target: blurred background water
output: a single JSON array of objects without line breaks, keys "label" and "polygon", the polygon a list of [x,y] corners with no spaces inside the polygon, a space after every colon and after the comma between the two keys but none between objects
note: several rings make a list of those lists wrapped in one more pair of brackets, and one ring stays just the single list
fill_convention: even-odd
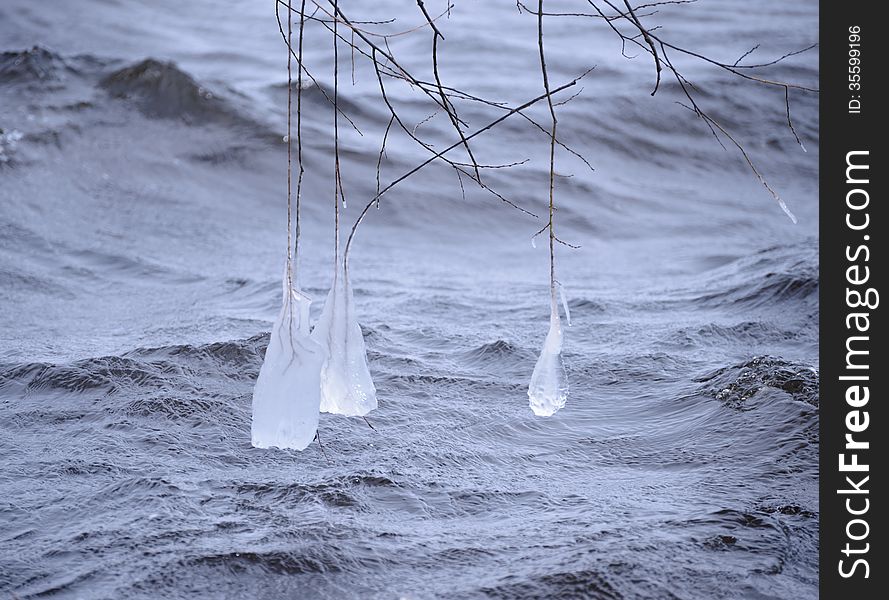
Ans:
[{"label": "blurred background water", "polygon": [[[548,325],[547,251],[529,241],[542,224],[465,181],[465,197],[452,170],[432,165],[387,193],[356,236],[351,273],[381,407],[364,421],[321,415],[325,458],[315,444],[303,453],[254,450],[249,443],[250,396],[278,304],[285,239],[286,55],[270,0],[244,2],[92,0],[51,4],[6,0],[0,9],[0,331],[0,590],[22,597],[489,598],[811,598],[817,596],[817,324],[817,95],[792,91],[791,106],[804,153],[785,124],[784,93],[677,56],[676,63],[698,85],[701,106],[733,133],[800,220],[792,225],[731,146],[723,150],[700,120],[678,104],[679,89],[666,78],[656,96],[651,57],[622,58],[620,40],[598,19],[552,17],[545,20],[548,63],[555,86],[595,66],[579,85],[583,93],[558,109],[561,140],[588,158],[595,171],[566,151],[557,152],[557,232],[580,249],[558,248],[557,275],[568,293],[573,325],[565,331],[565,360],[572,387],[567,407],[550,419],[534,418],[527,406],[527,383]],[[444,84],[515,105],[540,93],[535,19],[509,2],[459,1],[441,21],[440,66]],[[704,0],[665,7],[646,20],[665,39],[730,63],[759,43],[749,60],[769,60],[817,41],[817,4],[805,1]],[[332,111],[317,86],[304,93],[306,177],[300,277],[319,309],[332,275]],[[388,120],[372,69],[341,46],[340,91],[343,106],[363,135],[340,122],[348,224],[374,193],[380,140]],[[483,173],[487,184],[528,211],[543,215],[548,197],[548,138],[524,119],[514,117],[472,141],[480,163],[527,163]],[[367,28],[397,32],[423,23],[413,2],[340,3],[353,20],[398,20]],[[332,86],[332,36],[315,22],[306,32],[307,65],[328,94]],[[426,158],[427,152],[401,134],[392,133],[381,172],[384,184]],[[429,74],[431,37],[422,30],[390,40],[392,51],[415,73]],[[758,72],[817,88],[817,49]],[[411,127],[435,111],[418,91],[393,81],[388,92]],[[439,113],[416,130],[440,149],[455,141],[447,116]],[[460,114],[474,130],[502,113],[496,108],[461,102]],[[549,10],[586,10],[584,2],[557,2]],[[426,0],[431,14],[444,12],[444,2]],[[544,105],[527,114],[546,124]]]}]

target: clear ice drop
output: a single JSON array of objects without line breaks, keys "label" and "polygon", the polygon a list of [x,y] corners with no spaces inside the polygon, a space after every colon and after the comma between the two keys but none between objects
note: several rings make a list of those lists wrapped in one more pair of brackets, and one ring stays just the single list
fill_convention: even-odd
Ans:
[{"label": "clear ice drop", "polygon": [[551,416],[565,405],[569,392],[569,386],[567,376],[561,356],[562,344],[562,335],[561,322],[554,294],[551,300],[550,328],[545,340],[543,347],[534,369],[528,391],[530,409],[538,416]]},{"label": "clear ice drop", "polygon": [[254,390],[251,436],[253,446],[259,448],[273,447],[303,450],[314,440],[319,420],[320,390],[320,371],[325,357],[323,347],[310,338],[308,319],[311,300],[298,291],[292,288],[285,275],[283,305],[271,332],[269,343]]}]

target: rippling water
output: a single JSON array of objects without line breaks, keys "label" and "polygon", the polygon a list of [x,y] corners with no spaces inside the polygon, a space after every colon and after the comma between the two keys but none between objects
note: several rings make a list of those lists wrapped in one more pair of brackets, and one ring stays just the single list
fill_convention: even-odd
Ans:
[{"label": "rippling water", "polygon": [[[785,126],[783,91],[757,87],[682,61],[712,116],[737,133],[764,174],[801,220],[793,226],[731,148],[724,150],[677,100],[679,91],[667,80],[653,99],[651,62],[620,58],[620,45],[600,22],[549,18],[547,48],[553,80],[566,81],[595,64],[579,96],[558,110],[565,143],[587,156],[595,172],[564,151],[556,158],[559,235],[582,248],[559,248],[557,272],[568,293],[573,325],[566,329],[565,359],[572,389],[567,407],[549,419],[534,418],[527,406],[526,386],[548,325],[547,253],[529,242],[542,223],[467,185],[465,198],[452,171],[431,167],[389,193],[358,234],[351,272],[381,406],[365,421],[321,415],[321,441],[302,453],[252,450],[249,441],[250,397],[277,307],[283,251],[285,59],[271,3],[90,0],[51,7],[15,0],[0,5],[0,273],[0,589],[18,597],[103,598],[253,597],[258,598],[817,598],[818,420],[817,96],[792,92],[794,123],[809,152],[803,153]],[[514,104],[539,93],[534,19],[508,3],[464,2],[442,21],[442,78],[456,86]],[[661,35],[731,62],[754,45],[764,60],[816,41],[817,6],[809,1],[704,0],[663,8]],[[331,112],[317,87],[305,93],[307,177],[302,278],[319,307],[332,274]],[[373,194],[380,137],[388,118],[375,95],[375,78],[343,52],[343,103],[364,135],[343,130],[347,222]],[[547,190],[547,138],[525,121],[511,120],[475,141],[480,160],[489,164],[530,160],[517,168],[486,173],[491,186],[531,212],[543,213]],[[414,4],[388,1],[350,7],[355,19],[399,15],[391,31],[419,23]],[[424,159],[422,149],[395,135],[383,165],[384,183]],[[322,86],[331,87],[330,37],[316,26],[309,33],[309,61]],[[814,86],[818,79],[814,50],[775,66],[768,74]],[[392,40],[393,48],[417,71],[428,65],[430,37],[422,32]],[[391,94],[412,124],[433,112],[414,91],[392,83]],[[441,114],[419,126],[440,147],[452,142],[448,121]],[[476,128],[500,114],[495,108],[461,104],[461,115]]]}]

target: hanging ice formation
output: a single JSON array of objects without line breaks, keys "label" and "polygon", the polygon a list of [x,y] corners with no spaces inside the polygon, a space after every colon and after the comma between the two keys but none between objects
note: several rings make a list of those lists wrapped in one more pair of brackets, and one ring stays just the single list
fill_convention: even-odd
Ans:
[{"label": "hanging ice formation", "polygon": [[[309,323],[310,299],[300,291],[297,276],[300,230],[299,225],[302,170],[300,124],[300,95],[297,96],[297,158],[300,168],[296,192],[295,246],[292,198],[292,113],[291,109],[292,77],[291,72],[292,56],[289,50],[287,63],[288,83],[287,129],[287,258],[283,281],[283,300],[282,307],[271,331],[269,342],[253,393],[251,437],[252,446],[260,448],[274,447],[304,450],[316,436],[319,419],[320,395],[320,371],[325,358],[324,348],[311,338]],[[292,23],[290,2],[287,2],[288,26],[287,41],[288,49],[292,48]],[[302,89],[302,19],[300,31],[298,90]]]},{"label": "hanging ice formation", "polygon": [[367,364],[365,343],[361,329],[355,317],[353,294],[344,262],[339,259],[333,282],[320,317],[312,333],[312,338],[326,349],[327,358],[321,370],[321,394],[320,411],[348,416],[364,416],[377,407],[376,391]]},{"label": "hanging ice formation", "polygon": [[[551,294],[551,304],[550,327],[541,352],[533,372],[528,392],[530,408],[538,416],[551,416],[565,405],[569,392],[569,386],[567,376],[561,355],[563,338],[561,321],[554,288]],[[562,299],[566,314],[566,319],[570,326],[570,317],[567,311],[567,304],[562,291]]]},{"label": "hanging ice formation", "polygon": [[259,448],[275,447],[303,450],[314,440],[319,420],[320,388],[320,371],[325,357],[323,347],[310,337],[308,318],[311,300],[292,285],[289,273],[285,273],[283,285],[284,294],[283,305],[271,332],[269,343],[253,393],[252,446]]},{"label": "hanging ice formation", "polygon": [[334,87],[333,91],[334,113],[333,117],[334,131],[334,219],[335,265],[333,282],[321,314],[312,332],[312,338],[326,350],[326,359],[320,372],[320,411],[347,416],[364,416],[377,407],[376,391],[368,369],[365,345],[361,329],[355,317],[353,294],[348,277],[348,245],[345,253],[340,252],[340,201],[346,209],[346,200],[343,192],[340,167],[338,121],[339,115],[336,105],[338,97],[338,52],[337,21],[335,18],[332,30],[334,35]]},{"label": "hanging ice formation", "polygon": [[551,304],[550,327],[541,352],[534,369],[528,391],[530,409],[538,416],[551,416],[565,405],[569,391],[567,376],[561,356],[563,336],[558,308],[557,287],[566,315],[566,319],[570,325],[567,301],[564,291],[555,277],[555,259],[554,244],[557,239],[554,230],[554,213],[556,209],[554,199],[556,134],[557,122],[554,106],[552,100],[545,60],[543,28],[544,0],[538,0],[538,43],[542,76],[552,123],[550,136],[549,177],[549,217],[547,225],[539,233],[548,230],[549,244],[550,306]]}]

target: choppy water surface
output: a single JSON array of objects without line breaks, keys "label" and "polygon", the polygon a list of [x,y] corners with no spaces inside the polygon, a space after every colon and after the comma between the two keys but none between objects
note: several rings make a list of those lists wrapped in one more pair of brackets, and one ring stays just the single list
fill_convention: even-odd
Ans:
[{"label": "choppy water surface", "polygon": [[[559,109],[564,141],[590,158],[594,173],[564,151],[558,158],[559,234],[582,249],[559,248],[558,276],[568,291],[573,325],[566,329],[565,358],[571,384],[569,405],[550,419],[534,418],[527,406],[527,384],[548,323],[546,251],[529,243],[541,223],[468,186],[464,199],[453,172],[433,167],[393,190],[358,235],[351,271],[381,407],[365,421],[321,415],[321,441],[302,453],[252,450],[249,441],[250,397],[278,302],[283,249],[285,59],[270,3],[88,1],[53,6],[15,0],[0,5],[0,325],[0,591],[17,597],[102,598],[254,597],[259,598],[811,598],[817,596],[817,97],[793,92],[793,112],[806,154],[784,127],[783,91],[764,90],[688,63],[712,115],[734,131],[801,221],[792,225],[731,149],[724,152],[692,114],[673,102],[678,91],[668,80],[653,99],[650,61],[621,59],[619,44],[601,23],[563,18],[548,20],[551,75],[559,83],[596,64],[579,97]],[[517,13],[514,3],[459,2],[443,27],[442,78],[500,101],[516,102],[539,93],[533,17]],[[810,44],[817,34],[815,3],[705,0],[662,10],[663,36],[732,61],[758,42],[764,59]],[[332,275],[332,174],[330,109],[315,87],[305,95],[307,176],[302,280],[320,305]],[[542,215],[547,193],[546,136],[523,121],[512,120],[476,141],[480,160],[490,164],[532,159],[517,169],[491,171],[488,181],[512,201]],[[344,51],[343,102],[365,136],[343,131],[347,221],[373,193],[379,139],[388,117],[374,96],[374,75],[358,65],[354,87]],[[382,172],[386,181],[423,159],[424,150],[394,135]],[[812,51],[773,68],[770,76],[814,84],[818,55]],[[319,82],[331,85],[330,36],[314,26],[308,46]],[[429,36],[424,32],[392,41],[418,71],[428,62]],[[413,91],[393,85],[392,95],[414,124],[433,112]],[[399,14],[398,28],[419,23],[414,3],[383,2],[372,14]],[[451,144],[450,124],[442,114],[419,126],[437,144]],[[462,116],[477,127],[498,114],[496,109],[464,105]],[[357,4],[355,18],[373,16]]]}]

